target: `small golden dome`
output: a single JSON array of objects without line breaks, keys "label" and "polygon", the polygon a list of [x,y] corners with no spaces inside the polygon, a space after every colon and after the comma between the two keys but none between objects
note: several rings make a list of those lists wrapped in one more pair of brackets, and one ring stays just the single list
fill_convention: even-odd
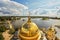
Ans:
[{"label": "small golden dome", "polygon": [[55,38],[55,33],[56,33],[54,28],[52,27],[50,27],[46,32],[46,37],[51,40]]},{"label": "small golden dome", "polygon": [[27,22],[22,25],[21,31],[20,31],[23,36],[30,36],[28,37],[36,35],[38,32],[38,28],[36,24],[32,22],[31,23],[30,17]]}]

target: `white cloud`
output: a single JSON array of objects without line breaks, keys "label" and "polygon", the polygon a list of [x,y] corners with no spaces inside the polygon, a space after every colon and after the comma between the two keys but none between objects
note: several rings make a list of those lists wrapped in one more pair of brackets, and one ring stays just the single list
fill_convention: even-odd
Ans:
[{"label": "white cloud", "polygon": [[56,7],[58,5],[60,8],[60,0],[51,0],[45,4],[47,5],[45,6],[50,7],[54,7],[52,6]]},{"label": "white cloud", "polygon": [[[33,15],[38,16],[45,16],[56,17],[60,17],[60,12],[59,9],[43,9],[39,8],[37,9],[36,9],[32,11]],[[59,10],[59,13],[56,12],[58,12]]]},{"label": "white cloud", "polygon": [[7,0],[1,0],[3,1],[0,0],[0,16],[16,16],[23,15],[23,11],[28,9],[29,8],[19,3],[13,1]]},{"label": "white cloud", "polygon": [[1,1],[11,1],[9,0],[0,0]]}]

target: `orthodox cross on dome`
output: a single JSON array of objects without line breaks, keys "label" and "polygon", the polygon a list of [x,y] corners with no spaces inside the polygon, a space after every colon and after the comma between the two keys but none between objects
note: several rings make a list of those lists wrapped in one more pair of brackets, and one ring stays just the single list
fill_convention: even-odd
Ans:
[{"label": "orthodox cross on dome", "polygon": [[28,12],[28,22],[31,22],[30,12]]}]

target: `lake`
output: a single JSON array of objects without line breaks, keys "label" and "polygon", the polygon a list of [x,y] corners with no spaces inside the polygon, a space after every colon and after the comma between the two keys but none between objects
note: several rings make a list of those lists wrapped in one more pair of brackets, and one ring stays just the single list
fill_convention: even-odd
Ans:
[{"label": "lake", "polygon": [[[55,24],[60,24],[60,20],[55,19],[43,20],[39,18],[35,18],[30,20],[35,23],[36,23],[39,28],[43,28],[44,27],[46,28],[50,27]],[[15,26],[13,27],[21,27],[23,23],[25,23],[27,20],[27,18],[23,18],[19,20],[17,20],[11,23]]]}]

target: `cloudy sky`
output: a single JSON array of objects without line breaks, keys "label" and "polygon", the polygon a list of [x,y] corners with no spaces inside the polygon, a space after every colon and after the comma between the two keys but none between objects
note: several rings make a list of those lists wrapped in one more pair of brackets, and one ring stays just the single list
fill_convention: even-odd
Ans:
[{"label": "cloudy sky", "polygon": [[60,16],[60,0],[13,0],[11,1],[15,1],[22,4],[27,6],[29,8],[29,12],[30,11],[34,14],[32,15],[36,14],[40,15],[38,14],[42,15],[55,16]]},{"label": "cloudy sky", "polygon": [[45,9],[46,8],[53,9],[58,7],[59,9],[60,5],[60,0],[13,0],[15,1],[23,4],[29,7],[31,11],[32,10],[39,8],[44,8]]},{"label": "cloudy sky", "polygon": [[28,8],[28,7],[20,3],[14,1],[8,0],[0,0],[0,16],[19,16],[23,14],[21,13],[25,13]]},{"label": "cloudy sky", "polygon": [[50,15],[54,16],[58,16],[56,15],[60,16],[60,0],[0,0],[0,15],[4,15],[2,14],[9,15],[19,15],[19,16],[23,14],[24,15],[26,15],[28,9],[31,13],[32,11],[33,16],[35,14],[40,15],[38,14],[42,15],[45,15],[52,16]]}]

